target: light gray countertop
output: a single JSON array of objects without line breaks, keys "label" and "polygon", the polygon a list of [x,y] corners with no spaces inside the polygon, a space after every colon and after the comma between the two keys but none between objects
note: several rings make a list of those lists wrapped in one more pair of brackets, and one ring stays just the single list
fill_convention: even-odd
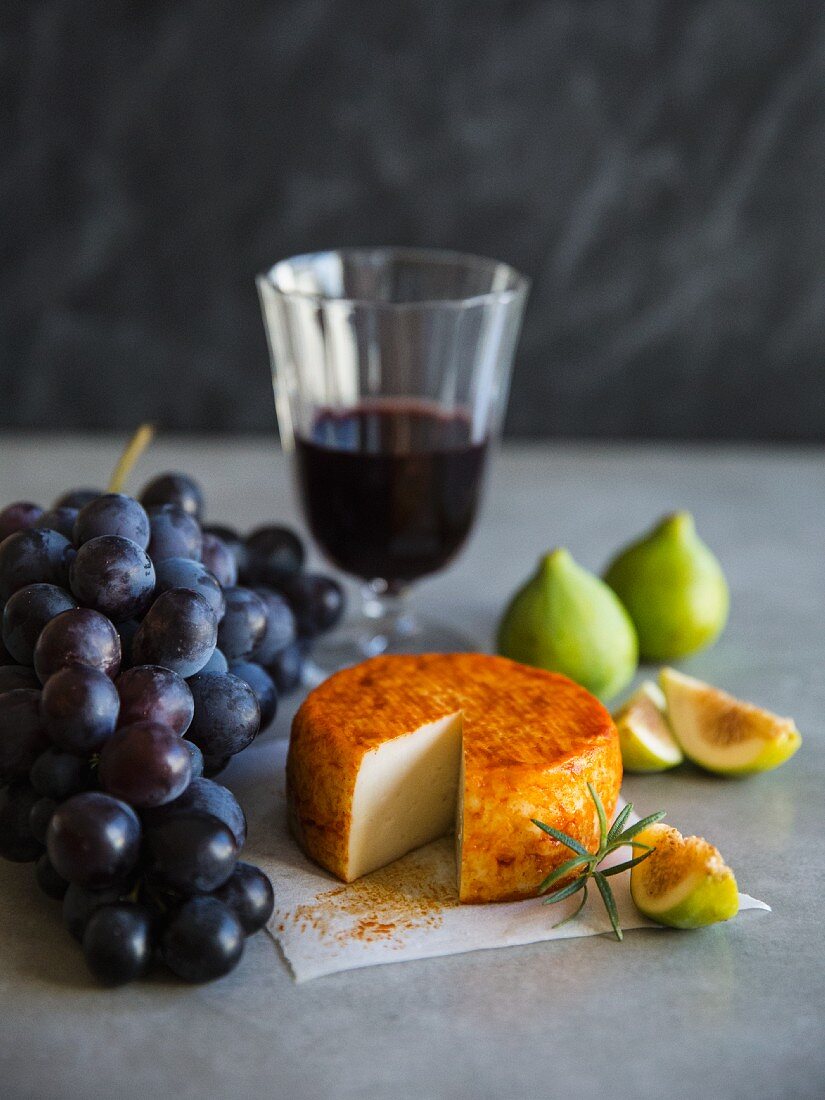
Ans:
[{"label": "light gray countertop", "polygon": [[[623,789],[642,812],[665,807],[669,822],[714,841],[737,872],[740,888],[771,903],[774,913],[746,913],[732,923],[695,933],[634,931],[620,945],[604,936],[377,967],[295,985],[273,942],[264,933],[251,940],[239,969],[213,986],[187,987],[159,977],[111,992],[95,987],[53,904],[37,893],[29,866],[0,864],[0,1096],[18,1098],[261,1098],[433,1098],[499,1100],[521,1097],[822,1097],[825,1093],[825,856],[825,645],[825,451],[696,447],[557,445],[505,449],[497,458],[485,507],[472,542],[457,564],[417,593],[421,608],[444,616],[488,645],[500,606],[545,549],[562,543],[590,568],[599,568],[613,550],[674,507],[694,510],[700,532],[721,557],[732,587],[732,621],[717,646],[683,665],[687,670],[796,719],[805,739],[799,754],[779,772],[743,781],[722,781],[686,768],[659,777],[627,778]],[[171,466],[193,471],[207,487],[210,517],[243,526],[296,516],[285,465],[273,442],[219,440],[159,442],[142,463],[135,481]],[[0,501],[24,497],[46,502],[71,485],[104,483],[119,445],[111,440],[0,437]],[[265,771],[272,737],[285,736],[293,707],[284,705],[274,728],[233,764],[227,780],[240,794]]]}]

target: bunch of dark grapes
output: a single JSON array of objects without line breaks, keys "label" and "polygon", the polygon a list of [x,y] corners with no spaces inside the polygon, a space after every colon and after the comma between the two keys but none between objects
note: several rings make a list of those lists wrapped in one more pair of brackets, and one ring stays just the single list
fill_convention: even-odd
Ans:
[{"label": "bunch of dark grapes", "polygon": [[239,860],[246,837],[246,817],[233,795],[213,778],[273,720],[279,695],[298,687],[311,640],[335,625],[343,612],[343,591],[331,577],[304,571],[304,545],[288,527],[262,526],[245,539],[227,527],[202,526],[203,496],[198,484],[183,474],[167,474],[148,483],[139,498],[81,488],[61,496],[47,511],[30,502],[16,502],[0,512],[0,857],[35,864],[36,881],[47,896],[62,901],[65,925],[82,946],[89,968],[104,984],[119,985],[144,975],[157,959],[186,981],[203,982],[227,974],[241,958],[245,937],[264,927],[273,909],[273,888],[259,868]]}]

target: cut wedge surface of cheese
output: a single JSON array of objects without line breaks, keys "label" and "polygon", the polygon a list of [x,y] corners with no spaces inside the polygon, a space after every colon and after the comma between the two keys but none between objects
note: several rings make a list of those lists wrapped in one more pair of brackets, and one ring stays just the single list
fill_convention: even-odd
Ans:
[{"label": "cut wedge surface of cheese", "polygon": [[378,657],[334,675],[307,696],[293,723],[287,766],[287,784],[292,830],[308,856],[347,882],[400,858],[408,851],[455,830],[459,900],[470,903],[515,900],[535,895],[537,883],[570,856],[568,850],[535,827],[529,819],[537,818],[576,837],[590,849],[598,842],[598,824],[586,783],[592,783],[610,814],[616,806],[622,774],[618,735],[609,713],[593,696],[563,676],[523,666],[507,659],[477,654]]},{"label": "cut wedge surface of cheese", "polygon": [[413,849],[450,832],[454,828],[456,795],[460,775],[462,719],[460,714],[454,714],[424,725],[417,730],[392,739],[364,754],[354,787],[349,837],[347,878],[352,880],[394,861]]}]

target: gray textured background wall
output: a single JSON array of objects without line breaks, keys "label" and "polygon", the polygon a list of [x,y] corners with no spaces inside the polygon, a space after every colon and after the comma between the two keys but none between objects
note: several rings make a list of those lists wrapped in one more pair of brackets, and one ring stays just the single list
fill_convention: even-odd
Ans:
[{"label": "gray textured background wall", "polygon": [[776,0],[549,0],[457,3],[452,0],[294,0],[268,3],[221,0],[5,0],[0,9],[0,202],[0,425],[25,427],[126,428],[145,416],[181,429],[268,429],[274,424],[264,342],[252,280],[256,270],[291,252],[347,243],[399,243],[447,246],[505,258],[533,276],[534,288],[516,371],[507,428],[521,434],[822,439],[825,435],[825,4]]}]

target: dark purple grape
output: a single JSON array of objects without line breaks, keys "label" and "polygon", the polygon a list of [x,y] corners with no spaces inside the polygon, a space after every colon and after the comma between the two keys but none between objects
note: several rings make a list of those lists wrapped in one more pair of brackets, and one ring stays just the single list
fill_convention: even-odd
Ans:
[{"label": "dark purple grape", "polygon": [[82,942],[87,923],[94,912],[103,906],[118,903],[131,892],[131,881],[115,883],[108,887],[100,890],[90,890],[73,883],[69,884],[64,896],[63,905],[63,921],[70,934],[77,940]]},{"label": "dark purple grape", "polygon": [[243,862],[239,862],[229,879],[215,892],[215,896],[229,906],[238,918],[246,935],[251,935],[263,928],[271,916],[274,908],[274,894],[272,885],[268,877],[256,866]]},{"label": "dark purple grape", "polygon": [[35,874],[38,887],[46,896],[55,900],[62,900],[66,893],[69,883],[56,872],[49,859],[47,853],[43,853],[36,861]]},{"label": "dark purple grape", "polygon": [[250,744],[260,729],[260,708],[254,692],[246,681],[230,674],[206,673],[191,678],[189,684],[195,703],[194,717],[186,736],[200,747],[205,757],[218,757],[237,754]]},{"label": "dark purple grape", "polygon": [[222,539],[210,532],[204,530],[202,546],[202,562],[211,573],[215,576],[222,587],[230,587],[237,584],[238,574],[237,564],[234,554]]},{"label": "dark purple grape", "polygon": [[139,904],[124,902],[99,907],[89,916],[82,940],[85,960],[92,974],[105,986],[113,987],[125,984],[146,974],[151,966],[153,945],[153,918],[150,910]]},{"label": "dark purple grape", "polygon": [[213,534],[219,538],[234,552],[235,544],[243,544],[243,539],[236,529],[224,524],[207,524],[202,527],[203,531]]},{"label": "dark purple grape", "polygon": [[170,472],[156,477],[145,486],[140,497],[141,502],[147,510],[152,507],[170,504],[176,506],[199,521],[203,513],[204,499],[202,490],[198,483],[190,476],[180,472]]},{"label": "dark purple grape", "polygon": [[189,728],[194,712],[194,703],[191,691],[184,679],[170,669],[156,665],[138,665],[121,674],[116,683],[120,699],[120,710],[119,725],[124,726],[143,721],[162,726],[180,736]]},{"label": "dark purple grape", "polygon": [[120,639],[121,649],[121,670],[126,670],[132,667],[134,663],[132,659],[132,647],[134,638],[140,626],[139,620],[130,619],[116,624],[116,629]]},{"label": "dark purple grape", "polygon": [[287,600],[279,593],[263,587],[253,589],[265,604],[267,613],[267,622],[264,634],[251,655],[251,659],[262,666],[272,662],[277,654],[296,640],[296,626],[294,614]]},{"label": "dark purple grape", "polygon": [[272,677],[279,694],[285,695],[299,687],[302,681],[306,654],[306,644],[303,640],[299,640],[278,653],[275,657],[267,666],[267,670]]},{"label": "dark purple grape", "polygon": [[200,562],[202,551],[202,533],[196,520],[191,516],[175,505],[163,505],[150,510],[151,539],[149,544],[148,551],[156,565],[167,558],[186,558]]},{"label": "dark purple grape", "polygon": [[302,573],[292,577],[281,586],[281,590],[292,608],[295,617],[297,631],[300,637],[311,639],[333,628],[340,620],[344,612],[345,598],[343,589],[339,583],[332,578],[322,574],[312,573]]},{"label": "dark purple grape", "polygon": [[83,756],[99,751],[116,730],[119,711],[119,695],[112,679],[98,669],[81,665],[74,665],[58,670],[44,685],[40,702],[40,710],[44,726],[54,744],[65,751]]},{"label": "dark purple grape", "polygon": [[63,612],[50,621],[43,629],[35,646],[34,659],[35,671],[43,684],[58,670],[74,664],[80,664],[95,668],[113,678],[117,675],[120,665],[120,640],[115,628],[108,618],[93,609],[79,608]]},{"label": "dark purple grape", "polygon": [[219,673],[224,673],[228,671],[229,667],[228,662],[221,650],[216,647],[211,657],[197,675],[214,672]]},{"label": "dark purple grape", "polygon": [[166,965],[180,978],[193,983],[212,981],[229,973],[237,964],[242,956],[244,945],[243,929],[237,917],[227,905],[213,897],[193,897],[186,900],[171,916],[161,936],[161,955]]},{"label": "dark purple grape", "polygon": [[225,608],[223,591],[217,579],[202,563],[186,558],[166,558],[157,564],[157,594],[173,589],[186,589],[197,593],[205,598],[212,608],[219,622],[223,616]]},{"label": "dark purple grape", "polygon": [[236,571],[238,578],[245,571],[248,560],[248,555],[244,541],[235,529],[223,525],[208,525],[203,528],[204,534],[208,533],[219,538],[229,551],[235,561]]},{"label": "dark purple grape", "polygon": [[140,616],[148,607],[152,600],[155,588],[155,572],[153,564],[145,550],[127,538],[119,536],[101,536],[87,540],[79,549],[70,569],[69,577],[71,590],[81,604],[99,611],[114,622],[125,621]]},{"label": "dark purple grape", "polygon": [[230,673],[243,679],[252,689],[258,701],[260,709],[260,730],[266,729],[274,718],[277,711],[277,692],[273,679],[260,664],[252,662],[235,662],[229,668]]},{"label": "dark purple grape", "polygon": [[33,836],[41,845],[45,845],[47,831],[52,815],[58,804],[55,800],[48,798],[41,798],[31,806],[29,818],[29,826]]},{"label": "dark purple grape", "polygon": [[27,501],[20,501],[11,504],[0,510],[0,543],[11,534],[32,527],[43,513],[43,509],[37,504]]},{"label": "dark purple grape", "polygon": [[103,536],[119,536],[130,540],[145,550],[149,544],[150,534],[149,519],[145,510],[137,500],[124,494],[116,493],[106,493],[96,498],[81,508],[76,521],[74,531],[74,543],[79,547],[92,539]]},{"label": "dark purple grape", "polygon": [[172,801],[180,796],[189,784],[191,776],[191,757],[180,736],[166,728],[146,722],[139,722],[118,730],[108,741],[101,752],[98,773],[101,785],[107,792],[137,808],[159,806]]},{"label": "dark purple grape", "polygon": [[68,491],[57,498],[52,505],[53,508],[66,507],[74,508],[78,510],[84,507],[92,501],[103,495],[103,490],[88,488],[79,488]]},{"label": "dark purple grape", "polygon": [[78,513],[78,508],[60,506],[52,508],[43,513],[32,526],[41,529],[49,529],[57,531],[70,541],[74,539],[74,527]]},{"label": "dark purple grape", "polygon": [[267,608],[260,596],[251,590],[243,587],[233,587],[225,590],[226,610],[218,629],[218,645],[230,663],[250,656],[265,636],[267,621]]},{"label": "dark purple grape", "polygon": [[145,838],[152,881],[183,894],[210,893],[224,883],[232,873],[237,862],[238,850],[232,831],[222,822],[211,815],[195,813],[183,813],[174,815],[146,829]]},{"label": "dark purple grape", "polygon": [[[14,663],[11,655],[6,648],[2,640],[2,632],[0,629],[0,667]],[[2,621],[3,604],[0,600],[0,624]]]},{"label": "dark purple grape", "polygon": [[33,788],[43,797],[61,802],[73,795],[92,788],[95,783],[94,773],[88,760],[74,754],[63,752],[56,748],[50,746],[36,758],[29,772],[29,780]]},{"label": "dark purple grape", "polygon": [[36,690],[21,688],[9,691],[0,696],[0,783],[28,777],[29,771],[38,757],[49,745],[49,738],[40,715],[41,692]]},{"label": "dark purple grape", "polygon": [[53,866],[62,877],[87,889],[102,889],[126,878],[136,865],[140,852],[141,830],[139,819],[130,806],[102,792],[85,792],[73,796],[58,806],[51,819],[47,839],[47,850]]},{"label": "dark purple grape", "polygon": [[41,685],[37,675],[32,668],[10,664],[8,665],[0,665],[0,695],[19,688],[32,688],[39,690]]},{"label": "dark purple grape", "polygon": [[77,604],[72,596],[62,588],[51,584],[36,583],[17,590],[8,600],[3,611],[2,630],[4,645],[13,658],[22,665],[33,665],[35,644],[44,626],[57,615],[66,610],[75,608]]},{"label": "dark purple grape", "polygon": [[204,776],[211,779],[223,773],[228,766],[232,759],[232,753],[220,756],[204,756]]},{"label": "dark purple grape", "polygon": [[305,551],[302,541],[291,529],[276,524],[256,528],[245,540],[248,558],[244,571],[244,579],[249,583],[277,584],[296,573],[301,569],[305,559]]},{"label": "dark purple grape", "polygon": [[18,782],[0,789],[0,857],[13,862],[32,862],[40,857],[43,852],[43,845],[37,841],[31,830],[29,819],[32,807],[40,798],[37,794],[26,782]]},{"label": "dark purple grape", "polygon": [[247,828],[246,817],[235,796],[225,787],[207,778],[193,778],[189,786],[183,794],[173,802],[154,809],[142,811],[141,816],[145,824],[150,827],[178,814],[191,814],[196,813],[209,815],[224,823],[232,832],[239,851],[246,842]]},{"label": "dark purple grape", "polygon": [[76,552],[70,542],[56,531],[29,528],[10,535],[0,544],[0,599],[7,600],[17,590],[34,583],[46,583],[68,588],[69,567]]},{"label": "dark purple grape", "polygon": [[217,620],[214,612],[203,596],[185,589],[172,589],[160,595],[148,611],[133,641],[132,659],[139,664],[157,664],[173,670],[186,679],[196,674],[210,658],[217,642]]},{"label": "dark purple grape", "polygon": [[191,769],[191,776],[192,780],[202,777],[204,769],[204,760],[203,755],[199,747],[192,742],[184,738],[182,741],[190,755]]}]

